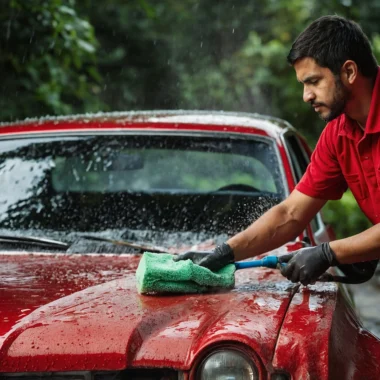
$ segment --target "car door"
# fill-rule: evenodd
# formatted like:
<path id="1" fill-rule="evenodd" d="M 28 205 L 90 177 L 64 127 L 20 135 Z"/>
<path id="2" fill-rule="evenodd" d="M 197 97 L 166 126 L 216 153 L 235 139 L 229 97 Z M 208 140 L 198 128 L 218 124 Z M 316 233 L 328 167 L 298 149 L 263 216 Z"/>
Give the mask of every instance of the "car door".
<path id="1" fill-rule="evenodd" d="M 310 162 L 310 152 L 307 152 L 302 141 L 298 135 L 293 131 L 287 131 L 283 136 L 283 141 L 290 159 L 292 169 L 295 183 L 299 182 L 305 172 L 307 167 Z M 324 224 L 321 214 L 319 211 L 310 223 L 311 229 L 312 230 L 315 242 L 317 244 L 331 240 L 331 232 L 328 231 L 329 227 Z"/>

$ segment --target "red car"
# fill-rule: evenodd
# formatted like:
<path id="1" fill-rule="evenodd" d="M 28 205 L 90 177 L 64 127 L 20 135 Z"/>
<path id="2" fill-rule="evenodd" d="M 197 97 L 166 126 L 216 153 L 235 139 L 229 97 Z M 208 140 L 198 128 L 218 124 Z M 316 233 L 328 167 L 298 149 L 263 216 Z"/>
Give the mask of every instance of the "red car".
<path id="1" fill-rule="evenodd" d="M 304 140 L 287 122 L 254 114 L 240 114 L 205 112 L 144 112 L 101 114 L 41 119 L 1 125 L 0 134 L 0 380 L 34 380 L 47 378 L 55 380 L 206 379 L 379 379 L 380 341 L 360 326 L 345 287 L 334 283 L 320 283 L 306 287 L 290 283 L 276 269 L 254 268 L 237 271 L 235 289 L 203 294 L 149 296 L 137 294 L 135 274 L 142 251 L 160 248 L 170 252 L 182 252 L 190 248 L 209 248 L 241 230 L 290 193 L 306 168 L 311 153 Z M 300 237 L 270 254 L 278 255 L 311 244 L 327 241 L 334 236 L 318 214 Z"/>

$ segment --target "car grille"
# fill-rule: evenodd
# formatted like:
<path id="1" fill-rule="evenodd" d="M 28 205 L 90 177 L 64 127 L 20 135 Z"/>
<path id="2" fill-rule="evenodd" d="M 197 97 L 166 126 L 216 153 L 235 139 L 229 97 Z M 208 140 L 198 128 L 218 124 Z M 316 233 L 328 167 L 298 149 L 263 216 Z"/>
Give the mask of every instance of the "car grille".
<path id="1" fill-rule="evenodd" d="M 182 380 L 182 372 L 168 369 L 129 369 L 127 370 L 108 372 L 65 372 L 55 373 L 57 372 L 39 373 L 0 373 L 0 380 Z"/>
<path id="2" fill-rule="evenodd" d="M 179 380 L 183 378 L 177 371 L 165 369 L 136 369 L 134 370 L 128 370 L 120 371 L 112 373 L 107 372 L 105 373 L 94 373 L 94 380 L 148 380 Z"/>

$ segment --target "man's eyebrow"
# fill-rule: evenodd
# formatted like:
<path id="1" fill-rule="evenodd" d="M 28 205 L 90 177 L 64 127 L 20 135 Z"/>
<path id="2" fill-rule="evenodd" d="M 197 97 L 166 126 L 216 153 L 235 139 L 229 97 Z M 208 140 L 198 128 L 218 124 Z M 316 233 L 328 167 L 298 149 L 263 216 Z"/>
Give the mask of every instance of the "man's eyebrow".
<path id="1" fill-rule="evenodd" d="M 320 79 L 320 75 L 314 74 L 309 76 L 308 76 L 302 80 L 297 79 L 299 83 L 308 83 L 314 80 L 319 79 Z"/>

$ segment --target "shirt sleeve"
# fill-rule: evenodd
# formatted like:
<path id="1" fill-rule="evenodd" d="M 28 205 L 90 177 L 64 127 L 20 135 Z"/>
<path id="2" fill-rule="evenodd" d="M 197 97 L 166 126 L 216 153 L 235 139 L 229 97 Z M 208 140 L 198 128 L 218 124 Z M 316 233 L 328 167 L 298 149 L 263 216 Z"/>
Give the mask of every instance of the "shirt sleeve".
<path id="1" fill-rule="evenodd" d="M 305 173 L 295 188 L 299 191 L 309 196 L 316 198 L 328 200 L 337 200 L 341 198 L 343 194 L 347 189 L 347 184 L 345 180 L 340 166 L 337 157 L 335 148 L 336 144 L 334 143 L 337 139 L 337 124 L 331 121 L 323 131 L 319 139 L 315 149 L 311 157 L 311 161 Z"/>

